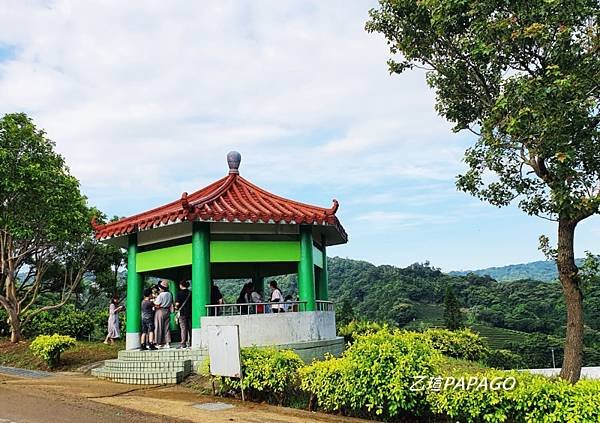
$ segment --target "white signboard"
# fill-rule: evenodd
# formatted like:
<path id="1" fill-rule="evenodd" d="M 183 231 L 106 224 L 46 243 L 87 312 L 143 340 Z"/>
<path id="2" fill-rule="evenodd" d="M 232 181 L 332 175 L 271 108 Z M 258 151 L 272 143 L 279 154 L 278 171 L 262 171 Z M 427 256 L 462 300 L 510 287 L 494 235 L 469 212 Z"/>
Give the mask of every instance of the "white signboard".
<path id="1" fill-rule="evenodd" d="M 237 325 L 212 325 L 208 327 L 208 348 L 210 363 L 210 371 L 212 375 L 241 378 L 241 365 L 240 352 L 239 329 Z"/>

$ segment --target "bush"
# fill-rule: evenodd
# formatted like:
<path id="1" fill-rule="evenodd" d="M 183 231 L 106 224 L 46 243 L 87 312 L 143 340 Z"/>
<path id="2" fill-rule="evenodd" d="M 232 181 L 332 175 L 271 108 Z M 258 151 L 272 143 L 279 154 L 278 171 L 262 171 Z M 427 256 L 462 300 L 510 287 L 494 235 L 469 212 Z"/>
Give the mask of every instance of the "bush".
<path id="1" fill-rule="evenodd" d="M 485 360 L 489 353 L 489 349 L 481 336 L 467 329 L 452 331 L 445 329 L 429 329 L 423 332 L 423 336 L 430 341 L 434 349 L 438 350 L 444 355 L 451 357 L 475 361 Z"/>
<path id="2" fill-rule="evenodd" d="M 55 333 L 61 333 L 79 339 L 87 338 L 91 334 L 94 329 L 95 323 L 94 318 L 88 313 L 83 311 L 77 310 L 73 304 L 68 304 L 59 309 L 42 312 L 35 316 L 23 329 L 24 335 L 30 337 Z"/>
<path id="3" fill-rule="evenodd" d="M 29 347 L 34 356 L 38 357 L 44 360 L 50 368 L 56 367 L 60 361 L 60 354 L 76 344 L 76 340 L 69 336 L 55 334 L 53 335 L 41 335 L 35 338 L 32 342 Z"/>
<path id="4" fill-rule="evenodd" d="M 330 358 L 325 361 L 317 362 L 300 369 L 302 389 L 310 393 L 320 407 L 326 411 L 339 411 L 347 415 L 362 417 L 393 418 L 405 415 L 421 415 L 427 411 L 426 396 L 425 392 L 415 392 L 410 390 L 416 376 L 431 376 L 438 373 L 441 357 L 420 334 L 403 331 L 394 331 L 383 330 L 376 333 L 358 336 L 353 344 L 346 350 L 341 358 Z"/>
<path id="5" fill-rule="evenodd" d="M 521 369 L 526 367 L 523 358 L 519 355 L 508 350 L 500 349 L 498 350 L 491 350 L 488 354 L 485 360 L 487 366 L 497 369 Z"/>
<path id="6" fill-rule="evenodd" d="M 92 339 L 103 339 L 107 334 L 107 324 L 109 316 L 109 312 L 108 308 L 102 307 L 104 308 L 97 308 L 89 311 L 88 313 L 92 319 L 94 323 L 94 328 L 91 334 Z M 119 313 L 119 318 L 120 330 L 121 334 L 126 333 L 126 313 Z"/>
<path id="7" fill-rule="evenodd" d="M 0 336 L 8 336 L 10 333 L 10 326 L 8 322 L 8 315 L 4 309 L 4 308 L 0 307 Z"/>
<path id="8" fill-rule="evenodd" d="M 339 335 L 344 337 L 345 341 L 348 343 L 352 343 L 359 336 L 378 332 L 384 330 L 389 330 L 389 327 L 385 324 L 363 320 L 354 320 L 345 325 L 339 328 Z"/>
<path id="9" fill-rule="evenodd" d="M 496 377 L 514 377 L 517 383 L 514 390 L 468 389 L 449 389 L 429 393 L 428 397 L 432 412 L 442 415 L 455 421 L 468 422 L 536 422 L 540 421 L 549 422 L 585 422 L 600 421 L 600 408 L 596 399 L 600 396 L 600 381 L 581 381 L 573 386 L 560 379 L 554 380 L 524 372 L 511 372 L 489 371 L 477 377 L 487 377 L 489 381 Z M 455 376 L 469 378 L 468 374 Z"/>
<path id="10" fill-rule="evenodd" d="M 291 396 L 298 385 L 299 380 L 298 369 L 305 364 L 295 352 L 288 350 L 278 350 L 274 348 L 244 348 L 241 353 L 243 380 L 228 378 L 224 378 L 225 386 L 239 391 L 242 387 L 251 398 L 276 403 L 281 405 L 286 397 Z"/>

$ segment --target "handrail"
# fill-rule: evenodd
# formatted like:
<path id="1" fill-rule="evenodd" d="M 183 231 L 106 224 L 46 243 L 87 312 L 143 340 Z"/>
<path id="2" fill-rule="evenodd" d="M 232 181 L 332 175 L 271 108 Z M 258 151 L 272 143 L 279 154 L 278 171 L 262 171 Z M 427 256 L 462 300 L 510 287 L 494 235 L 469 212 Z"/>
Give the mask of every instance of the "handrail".
<path id="1" fill-rule="evenodd" d="M 226 304 L 206 305 L 207 313 L 208 316 L 231 316 L 240 315 L 263 314 L 286 312 L 295 312 L 306 311 L 306 301 L 286 301 L 282 302 L 268 302 L 246 303 Z"/>
<path id="2" fill-rule="evenodd" d="M 319 311 L 335 311 L 334 303 L 331 301 L 320 300 L 316 300 L 316 310 Z"/>

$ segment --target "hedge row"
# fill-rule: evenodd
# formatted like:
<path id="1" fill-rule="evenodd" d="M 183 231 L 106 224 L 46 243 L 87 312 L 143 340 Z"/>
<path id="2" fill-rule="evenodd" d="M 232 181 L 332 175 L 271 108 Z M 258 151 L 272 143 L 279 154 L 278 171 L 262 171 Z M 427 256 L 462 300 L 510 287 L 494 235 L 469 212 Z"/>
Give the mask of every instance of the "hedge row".
<path id="1" fill-rule="evenodd" d="M 450 340 L 444 339 L 441 332 L 421 333 L 385 330 L 358 336 L 340 358 L 333 357 L 304 366 L 294 352 L 256 349 L 243 350 L 242 361 L 244 376 L 244 386 L 258 398 L 269 400 L 269 395 L 279 403 L 285 398 L 302 393 L 310 397 L 316 408 L 345 415 L 389 421 L 431 421 L 492 422 L 555 422 L 572 421 L 577 422 L 600 421 L 600 381 L 581 381 L 575 385 L 524 372 L 489 370 L 474 374 L 447 371 L 442 354 L 436 347 L 442 346 L 447 355 L 479 357 L 481 351 L 470 334 L 460 333 Z M 430 384 L 436 380 L 468 381 L 475 378 L 486 383 L 471 386 Z M 496 380 L 513 381 L 503 388 L 492 384 Z M 417 380 L 425 380 L 425 389 L 414 389 Z M 239 382 L 230 381 L 230 385 L 239 391 Z M 460 347 L 460 339 L 472 345 Z"/>
<path id="2" fill-rule="evenodd" d="M 95 339 L 100 339 L 106 336 L 108 316 L 108 309 L 95 310 L 89 311 L 78 310 L 73 304 L 68 304 L 59 309 L 41 312 L 34 317 L 28 324 L 23 327 L 23 334 L 29 338 L 34 338 L 39 335 L 44 335 L 58 333 L 76 338 L 82 340 L 88 339 L 89 336 Z M 0 336 L 8 336 L 10 333 L 10 327 L 7 322 L 7 314 L 0 306 Z M 124 328 L 125 314 L 120 314 L 121 327 Z"/>

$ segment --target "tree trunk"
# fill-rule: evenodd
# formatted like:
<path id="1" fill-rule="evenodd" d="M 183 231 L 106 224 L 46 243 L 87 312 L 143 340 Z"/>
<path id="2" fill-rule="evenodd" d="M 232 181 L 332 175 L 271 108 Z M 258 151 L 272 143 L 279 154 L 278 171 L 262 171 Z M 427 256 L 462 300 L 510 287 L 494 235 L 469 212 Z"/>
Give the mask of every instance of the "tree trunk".
<path id="1" fill-rule="evenodd" d="M 567 313 L 567 320 L 564 351 L 564 357 L 560 377 L 572 383 L 576 383 L 580 378 L 583 356 L 583 296 L 579 284 L 578 269 L 575 263 L 574 250 L 574 233 L 577 222 L 561 218 L 559 222 L 558 237 L 557 266 L 560 280 L 563 290 Z"/>
<path id="2" fill-rule="evenodd" d="M 10 320 L 11 330 L 11 342 L 13 343 L 17 343 L 21 341 L 22 339 L 21 327 L 21 323 L 18 316 L 13 312 L 11 311 L 9 319 Z"/>
<path id="3" fill-rule="evenodd" d="M 1 305 L 6 310 L 11 328 L 11 342 L 16 343 L 22 340 L 21 325 L 21 321 L 19 315 L 20 312 L 18 299 L 16 295 L 16 289 L 14 271 L 14 267 L 9 263 L 7 275 L 4 281 L 5 295 L 1 299 Z"/>

